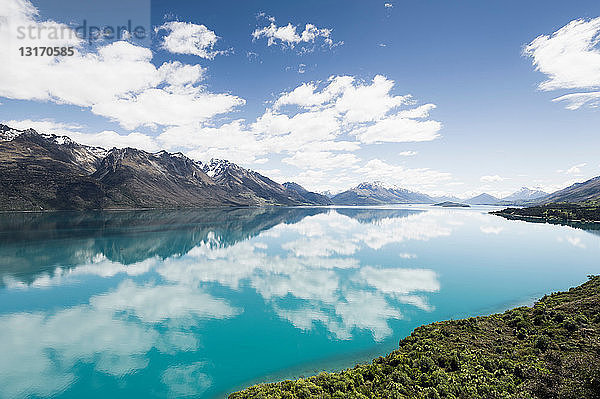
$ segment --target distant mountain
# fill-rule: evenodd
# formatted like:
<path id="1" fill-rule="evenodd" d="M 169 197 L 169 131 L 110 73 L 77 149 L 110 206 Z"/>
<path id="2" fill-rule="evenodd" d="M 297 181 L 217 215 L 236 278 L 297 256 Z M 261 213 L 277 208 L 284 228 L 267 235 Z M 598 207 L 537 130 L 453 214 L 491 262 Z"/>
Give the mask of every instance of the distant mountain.
<path id="1" fill-rule="evenodd" d="M 521 189 L 517 191 L 506 197 L 502 198 L 502 201 L 509 202 L 523 202 L 532 201 L 550 195 L 544 191 L 538 190 L 533 190 L 526 187 L 522 187 Z"/>
<path id="2" fill-rule="evenodd" d="M 226 161 L 212 161 L 206 165 L 188 158 L 180 153 L 173 154 L 163 151 L 155 154 L 132 148 L 106 150 L 102 148 L 81 145 L 64 136 L 40 134 L 33 129 L 19 130 L 0 124 L 0 210 L 100 209 L 113 208 L 189 208 L 223 206 L 290 205 L 323 204 L 320 195 L 306 191 L 290 190 L 260 174 Z M 313 197 L 319 201 L 312 203 Z"/>
<path id="3" fill-rule="evenodd" d="M 491 195 L 486 193 L 481 194 L 471 198 L 464 201 L 463 202 L 470 205 L 497 205 L 500 201 L 499 199 Z"/>
<path id="4" fill-rule="evenodd" d="M 542 203 L 549 203 L 566 202 L 573 203 L 600 202 L 600 176 L 599 176 L 583 182 L 574 184 L 564 189 L 555 192 L 543 199 Z"/>
<path id="5" fill-rule="evenodd" d="M 389 187 L 379 182 L 364 182 L 355 187 L 331 197 L 332 202 L 337 205 L 371 205 L 394 204 L 421 203 L 434 203 L 435 201 L 428 195 L 396 187 Z"/>
<path id="6" fill-rule="evenodd" d="M 325 196 L 330 199 L 336 195 L 335 193 L 329 190 L 324 191 L 320 192 L 320 194 Z"/>
<path id="7" fill-rule="evenodd" d="M 324 195 L 309 191 L 304 188 L 298 184 L 293 182 L 287 182 L 282 185 L 289 191 L 293 191 L 299 195 L 308 203 L 319 205 L 331 205 L 333 204 L 330 198 Z"/>

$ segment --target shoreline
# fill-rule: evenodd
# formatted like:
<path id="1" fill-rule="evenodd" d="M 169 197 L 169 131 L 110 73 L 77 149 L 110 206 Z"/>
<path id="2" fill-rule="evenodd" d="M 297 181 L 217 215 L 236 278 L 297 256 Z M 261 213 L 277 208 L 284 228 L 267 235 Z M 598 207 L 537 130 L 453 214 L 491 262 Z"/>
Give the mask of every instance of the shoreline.
<path id="1" fill-rule="evenodd" d="M 588 276 L 589 280 L 569 290 L 545 295 L 531 306 L 522 306 L 491 315 L 436 322 L 416 328 L 410 335 L 399 342 L 399 347 L 387 355 L 375 359 L 369 364 L 359 364 L 350 369 L 332 373 L 326 372 L 310 377 L 256 385 L 230 394 L 229 399 L 254 398 L 301 398 L 308 397 L 331 398 L 360 397 L 438 398 L 475 397 L 590 397 L 600 386 L 600 276 Z"/>

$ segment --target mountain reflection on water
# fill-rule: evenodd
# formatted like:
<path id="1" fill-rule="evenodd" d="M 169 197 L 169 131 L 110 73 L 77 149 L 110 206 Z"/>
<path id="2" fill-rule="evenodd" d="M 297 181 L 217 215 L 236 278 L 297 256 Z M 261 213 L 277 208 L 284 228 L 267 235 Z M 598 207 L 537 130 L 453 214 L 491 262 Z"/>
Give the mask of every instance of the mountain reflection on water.
<path id="1" fill-rule="evenodd" d="M 293 375 L 299 366 L 318 371 L 335 359 L 360 359 L 362 354 L 386 351 L 417 325 L 519 300 L 555 283 L 552 279 L 528 290 L 526 274 L 523 285 L 499 290 L 489 286 L 496 272 L 473 270 L 494 266 L 485 259 L 503 256 L 503 233 L 514 228 L 515 234 L 530 228 L 475 211 L 415 209 L 339 208 L 269 208 L 67 213 L 4 214 L 0 216 L 0 370 L 0 398 L 32 397 L 94 397 L 143 395 L 151 397 L 214 396 L 267 377 Z M 580 243 L 562 248 L 564 257 L 586 245 L 597 245 L 598 236 L 564 238 L 573 232 L 552 226 L 545 234 L 558 243 Z M 442 292 L 442 275 L 449 287 Z M 532 262 L 522 253 L 524 263 Z M 458 229 L 459 239 L 451 237 Z"/>

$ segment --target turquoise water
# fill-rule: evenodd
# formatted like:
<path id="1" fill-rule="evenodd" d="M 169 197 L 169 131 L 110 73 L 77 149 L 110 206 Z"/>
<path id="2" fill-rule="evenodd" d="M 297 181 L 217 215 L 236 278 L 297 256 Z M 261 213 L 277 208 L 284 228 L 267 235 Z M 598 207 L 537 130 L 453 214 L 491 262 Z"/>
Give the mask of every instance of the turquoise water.
<path id="1" fill-rule="evenodd" d="M 45 398 L 220 397 L 251 384 L 343 368 L 390 351 L 417 326 L 434 321 L 490 313 L 531 302 L 547 292 L 562 290 L 586 280 L 586 275 L 600 272 L 600 234 L 569 227 L 507 220 L 487 214 L 488 208 L 442 209 L 425 206 L 379 208 L 280 208 L 180 211 L 139 211 L 0 215 L 0 398 Z"/>

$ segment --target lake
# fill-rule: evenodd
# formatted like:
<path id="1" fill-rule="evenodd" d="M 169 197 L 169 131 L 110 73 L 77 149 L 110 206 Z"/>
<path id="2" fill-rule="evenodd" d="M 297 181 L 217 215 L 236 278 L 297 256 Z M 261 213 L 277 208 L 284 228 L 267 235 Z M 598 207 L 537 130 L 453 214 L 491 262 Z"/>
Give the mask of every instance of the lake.
<path id="1" fill-rule="evenodd" d="M 417 326 L 431 322 L 499 312 L 515 306 L 529 304 L 545 294 L 585 282 L 586 275 L 599 273 L 600 234 L 566 226 L 512 221 L 486 213 L 493 208 L 445 209 L 425 205 L 363 208 L 272 208 L 102 212 L 0 213 L 0 398 L 78 398 L 187 397 L 218 398 L 255 383 L 278 380 L 345 368 L 390 351 Z"/>

